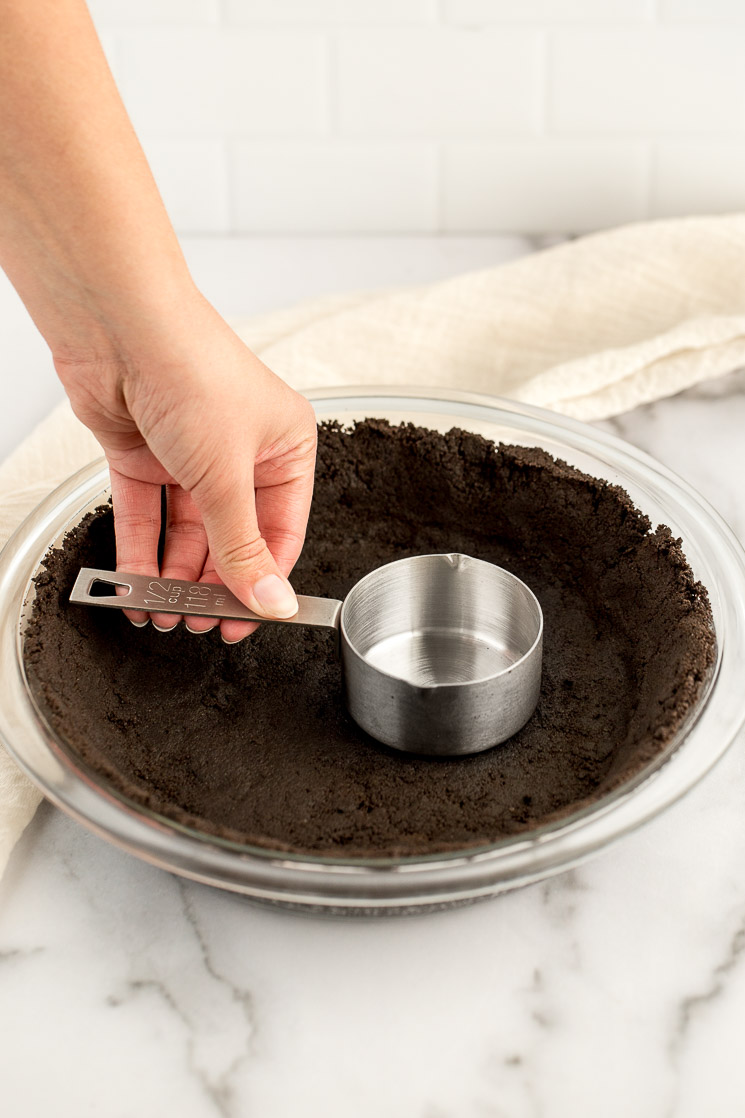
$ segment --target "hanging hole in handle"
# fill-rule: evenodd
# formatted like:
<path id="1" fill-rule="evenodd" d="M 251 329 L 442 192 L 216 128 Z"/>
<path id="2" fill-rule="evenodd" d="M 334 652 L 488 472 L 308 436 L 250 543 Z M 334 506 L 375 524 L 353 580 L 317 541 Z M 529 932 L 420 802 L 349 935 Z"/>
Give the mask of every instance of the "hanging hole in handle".
<path id="1" fill-rule="evenodd" d="M 111 581 L 111 582 L 98 578 L 93 580 L 88 589 L 88 596 L 95 598 L 103 598 L 112 596 L 112 593 L 121 596 L 125 596 L 131 592 L 131 588 L 128 584 Z"/>

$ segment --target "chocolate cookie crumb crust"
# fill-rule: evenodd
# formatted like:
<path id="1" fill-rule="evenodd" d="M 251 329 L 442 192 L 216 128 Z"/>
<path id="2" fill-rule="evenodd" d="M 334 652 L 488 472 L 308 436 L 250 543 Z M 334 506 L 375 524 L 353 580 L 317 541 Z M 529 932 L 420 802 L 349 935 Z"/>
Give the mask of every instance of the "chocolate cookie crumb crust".
<path id="1" fill-rule="evenodd" d="M 118 611 L 71 606 L 68 595 L 80 566 L 114 568 L 113 514 L 107 506 L 88 516 L 45 558 L 23 644 L 30 689 L 55 732 L 100 780 L 140 806 L 205 833 L 282 852 L 349 858 L 419 855 L 480 846 L 528 831 L 594 803 L 644 768 L 664 749 L 696 703 L 716 653 L 708 596 L 691 572 L 678 542 L 664 526 L 654 529 L 624 491 L 580 472 L 540 450 L 495 444 L 456 428 L 447 434 L 370 419 L 347 430 L 334 423 L 321 424 L 315 494 L 306 545 L 292 579 L 298 592 L 342 598 L 359 578 L 381 564 L 413 554 L 458 551 L 505 566 L 532 587 L 545 611 L 544 668 L 541 697 L 535 715 L 513 739 L 485 753 L 452 761 L 410 757 L 382 747 L 364 734 L 346 714 L 332 633 L 267 626 L 237 646 L 225 647 L 216 631 L 206 636 L 135 629 Z"/>

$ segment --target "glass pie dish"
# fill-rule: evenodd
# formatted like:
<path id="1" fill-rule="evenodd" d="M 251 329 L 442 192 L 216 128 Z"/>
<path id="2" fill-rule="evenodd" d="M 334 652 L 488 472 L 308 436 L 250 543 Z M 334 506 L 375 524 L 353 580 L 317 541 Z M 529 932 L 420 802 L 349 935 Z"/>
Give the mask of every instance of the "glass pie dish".
<path id="1" fill-rule="evenodd" d="M 530 831 L 465 851 L 390 858 L 338 858 L 282 853 L 218 838 L 169 820 L 130 801 L 92 774 L 47 722 L 31 695 L 23 664 L 24 627 L 34 592 L 32 581 L 47 550 L 109 495 L 106 463 L 94 462 L 63 483 L 23 523 L 0 555 L 0 739 L 17 762 L 52 802 L 95 832 L 138 857 L 179 875 L 246 895 L 254 900 L 314 912 L 369 914 L 421 911 L 476 900 L 533 882 L 573 866 L 659 813 L 689 790 L 723 754 L 745 721 L 745 696 L 739 678 L 745 654 L 745 554 L 724 521 L 689 486 L 651 458 L 614 437 L 553 413 L 498 399 L 452 391 L 345 388 L 309 392 L 319 419 L 336 419 L 345 424 L 371 416 L 413 423 L 442 431 L 458 426 L 493 440 L 541 448 L 585 472 L 623 487 L 654 525 L 664 522 L 679 538 L 694 574 L 708 590 L 717 640 L 717 657 L 696 705 L 670 742 L 637 774 L 590 805 Z"/>

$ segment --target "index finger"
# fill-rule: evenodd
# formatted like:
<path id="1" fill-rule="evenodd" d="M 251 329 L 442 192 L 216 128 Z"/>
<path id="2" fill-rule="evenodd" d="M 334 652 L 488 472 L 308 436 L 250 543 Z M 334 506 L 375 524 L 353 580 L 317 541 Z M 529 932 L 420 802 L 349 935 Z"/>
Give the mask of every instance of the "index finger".
<path id="1" fill-rule="evenodd" d="M 161 485 L 131 479 L 110 466 L 111 489 L 115 523 L 117 571 L 122 571 L 159 577 L 158 546 L 161 522 Z M 134 624 L 139 627 L 146 625 L 150 615 L 144 611 L 125 610 L 121 612 Z"/>

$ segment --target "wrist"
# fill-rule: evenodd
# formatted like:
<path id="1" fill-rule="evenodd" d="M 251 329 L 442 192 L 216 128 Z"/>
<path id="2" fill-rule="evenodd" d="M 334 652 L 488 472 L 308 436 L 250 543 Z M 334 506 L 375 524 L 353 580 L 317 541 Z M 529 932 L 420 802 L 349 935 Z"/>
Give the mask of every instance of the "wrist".
<path id="1" fill-rule="evenodd" d="M 168 346 L 173 336 L 195 310 L 202 298 L 185 270 L 183 275 L 173 275 L 153 284 L 151 276 L 140 285 L 135 284 L 66 291 L 64 301 L 56 306 L 41 329 L 56 362 L 79 363 L 134 359 L 141 353 L 143 359 L 156 356 Z"/>
<path id="2" fill-rule="evenodd" d="M 68 285 L 61 300 L 47 301 L 42 322 L 37 322 L 57 365 L 116 363 L 128 363 L 156 359 L 167 352 L 181 333 L 202 313 L 204 301 L 184 265 L 182 269 L 174 269 L 156 274 L 152 271 L 140 281 L 133 280 L 114 286 Z"/>

